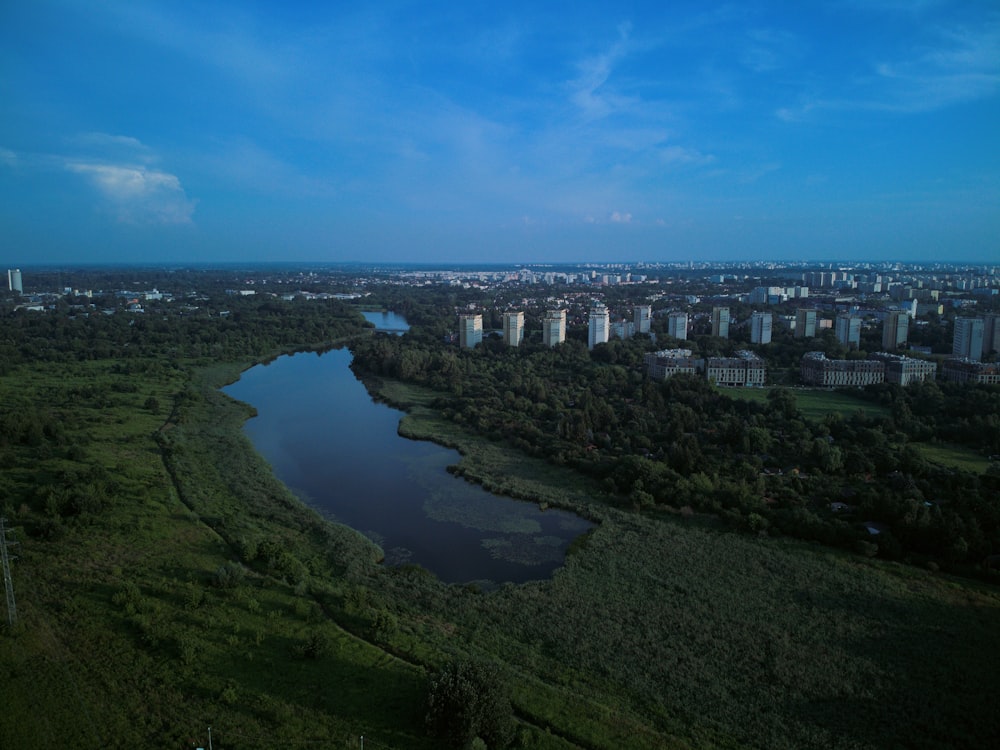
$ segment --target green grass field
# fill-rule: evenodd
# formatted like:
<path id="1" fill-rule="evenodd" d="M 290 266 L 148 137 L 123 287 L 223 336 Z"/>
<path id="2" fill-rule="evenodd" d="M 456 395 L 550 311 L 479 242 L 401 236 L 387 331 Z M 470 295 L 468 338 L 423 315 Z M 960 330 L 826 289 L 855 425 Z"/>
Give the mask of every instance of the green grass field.
<path id="1" fill-rule="evenodd" d="M 795 397 L 797 407 L 807 419 L 819 421 L 831 413 L 838 413 L 846 417 L 860 411 L 873 416 L 887 416 L 890 412 L 884 407 L 863 399 L 836 391 L 815 389 L 794 388 L 789 390 Z M 726 388 L 719 391 L 730 397 L 765 403 L 770 388 Z"/>
<path id="2" fill-rule="evenodd" d="M 910 443 L 926 460 L 967 471 L 978 473 L 984 472 L 991 466 L 988 458 L 968 448 L 959 445 L 939 443 L 935 444 L 925 443 Z"/>

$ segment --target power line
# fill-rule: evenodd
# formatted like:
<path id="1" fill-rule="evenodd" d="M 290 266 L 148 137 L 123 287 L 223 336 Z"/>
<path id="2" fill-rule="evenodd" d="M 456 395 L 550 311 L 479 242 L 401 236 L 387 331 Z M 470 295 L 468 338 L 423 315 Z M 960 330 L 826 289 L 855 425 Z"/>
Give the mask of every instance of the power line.
<path id="1" fill-rule="evenodd" d="M 10 557 L 8 551 L 8 546 L 18 544 L 7 539 L 7 532 L 4 527 L 5 518 L 0 517 L 0 561 L 2 561 L 2 567 L 6 596 L 8 619 L 9 625 L 13 626 L 17 619 L 16 607 L 13 584 L 9 563 Z"/>

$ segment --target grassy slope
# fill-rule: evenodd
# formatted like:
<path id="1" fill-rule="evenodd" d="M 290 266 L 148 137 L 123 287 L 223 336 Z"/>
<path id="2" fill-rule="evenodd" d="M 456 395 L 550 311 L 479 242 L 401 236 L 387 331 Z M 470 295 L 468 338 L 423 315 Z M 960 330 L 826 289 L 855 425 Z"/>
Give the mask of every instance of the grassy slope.
<path id="1" fill-rule="evenodd" d="M 346 740 L 364 733 L 399 747 L 421 747 L 420 707 L 424 678 L 422 672 L 351 635 L 324 617 L 313 599 L 290 584 L 266 575 L 249 574 L 241 586 L 223 590 L 209 585 L 217 568 L 238 554 L 217 530 L 230 531 L 220 522 L 230 514 L 248 520 L 243 530 L 294 540 L 312 514 L 288 513 L 279 524 L 246 514 L 219 480 L 230 471 L 240 476 L 246 496 L 254 487 L 257 501 L 275 506 L 266 513 L 277 519 L 290 502 L 246 444 L 222 458 L 241 457 L 242 465 L 207 460 L 216 470 L 214 477 L 192 463 L 187 488 L 212 500 L 199 508 L 181 501 L 165 468 L 153 437 L 165 419 L 141 407 L 151 391 L 166 405 L 185 384 L 182 373 L 172 372 L 159 378 L 143 377 L 139 393 L 111 393 L 114 405 L 88 404 L 85 398 L 59 408 L 72 419 L 69 442 L 86 446 L 80 468 L 100 463 L 122 480 L 119 494 L 99 516 L 72 518 L 59 542 L 30 539 L 16 524 L 29 512 L 12 507 L 7 514 L 21 542 L 14 571 L 20 621 L 15 631 L 0 639 L 0 662 L 6 667 L 0 690 L 6 716 L 0 723 L 0 747 L 127 747 L 176 746 L 189 737 L 205 742 L 205 728 L 211 723 L 216 741 L 226 747 L 257 747 L 286 740 Z M 124 377 L 110 374 L 107 362 L 65 368 L 40 366 L 0 381 L 0 401 L 14 398 L 61 404 L 60 391 L 80 383 L 110 384 Z M 190 406 L 186 419 L 200 420 L 205 432 L 193 439 L 181 434 L 192 427 L 182 424 L 171 428 L 179 454 L 190 440 L 203 450 L 214 440 L 239 442 L 244 409 L 230 403 L 226 410 L 203 411 L 208 405 Z M 318 659 L 297 658 L 295 650 L 317 631 L 326 634 L 326 653 Z M 44 475 L 69 464 L 59 451 L 18 471 Z"/>

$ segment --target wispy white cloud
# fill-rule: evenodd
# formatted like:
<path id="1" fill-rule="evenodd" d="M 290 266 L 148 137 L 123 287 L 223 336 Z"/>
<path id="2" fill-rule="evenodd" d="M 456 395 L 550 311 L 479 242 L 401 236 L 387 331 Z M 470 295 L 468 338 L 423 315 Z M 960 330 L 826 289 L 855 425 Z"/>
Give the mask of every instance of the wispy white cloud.
<path id="1" fill-rule="evenodd" d="M 739 59 L 744 66 L 757 73 L 770 72 L 784 67 L 799 56 L 801 45 L 798 39 L 794 34 L 778 29 L 752 29 L 747 32 L 745 46 Z"/>
<path id="2" fill-rule="evenodd" d="M 287 79 L 301 62 L 296 45 L 285 45 L 276 41 L 269 44 L 267 31 L 251 13 L 238 11 L 233 7 L 220 8 L 209 6 L 199 7 L 196 20 L 184 17 L 183 10 L 171 4 L 161 7 L 146 3 L 112 3 L 96 7 L 87 5 L 88 13 L 96 13 L 109 24 L 149 43 L 170 49 L 186 57 L 197 59 L 243 83 L 256 87 L 278 85 Z"/>
<path id="3" fill-rule="evenodd" d="M 633 100 L 616 92 L 612 87 L 606 85 L 617 62 L 627 54 L 631 25 L 626 23 L 619 26 L 617 41 L 606 51 L 599 55 L 585 59 L 578 64 L 579 76 L 569 83 L 570 99 L 587 118 L 601 118 L 630 104 Z"/>
<path id="4" fill-rule="evenodd" d="M 685 165 L 700 166 L 712 164 L 716 161 L 716 157 L 711 154 L 705 154 L 696 149 L 679 146 L 668 146 L 658 150 L 657 153 L 661 162 L 665 164 L 678 165 Z"/>
<path id="5" fill-rule="evenodd" d="M 613 223 L 631 223 L 633 217 L 631 213 L 625 212 L 614 211 L 609 215 L 609 220 Z"/>
<path id="6" fill-rule="evenodd" d="M 227 188 L 242 191 L 269 193 L 286 196 L 309 196 L 328 195 L 335 190 L 335 179 L 332 175 L 321 179 L 306 174 L 298 166 L 282 158 L 249 138 L 239 137 L 219 141 L 210 153 L 200 158 L 199 167 L 214 179 L 224 182 Z"/>
<path id="7" fill-rule="evenodd" d="M 778 108 L 774 113 L 778 118 L 791 122 L 807 119 L 813 113 L 823 111 L 850 110 L 886 111 L 906 114 L 931 111 L 961 103 L 995 96 L 1000 90 L 1000 21 L 995 20 L 978 28 L 956 27 L 938 29 L 935 33 L 933 43 L 925 45 L 908 56 L 894 60 L 873 62 L 869 75 L 854 80 L 849 95 L 815 95 L 804 97 L 795 105 Z"/>
<path id="8" fill-rule="evenodd" d="M 120 157 L 124 156 L 145 163 L 150 163 L 156 161 L 156 156 L 153 150 L 135 137 L 98 132 L 82 133 L 66 140 L 72 147 L 100 153 L 115 157 Z"/>
<path id="9" fill-rule="evenodd" d="M 75 153 L 44 156 L 37 160 L 39 164 L 57 165 L 66 171 L 82 176 L 90 187 L 94 189 L 119 222 L 131 224 L 190 224 L 196 203 L 189 198 L 176 175 L 154 166 L 161 159 L 155 150 L 138 139 L 131 136 L 90 131 L 67 138 L 68 148 Z"/>
<path id="10" fill-rule="evenodd" d="M 196 202 L 188 197 L 177 175 L 153 166 L 160 158 L 153 149 L 133 137 L 96 133 L 86 133 L 66 138 L 65 143 L 74 153 L 52 153 L 18 152 L 0 148 L 0 162 L 34 174 L 57 175 L 68 172 L 82 177 L 90 190 L 94 192 L 120 223 L 143 225 L 191 224 Z"/>
<path id="11" fill-rule="evenodd" d="M 119 222 L 133 224 L 190 224 L 195 205 L 186 195 L 179 180 L 175 175 L 137 165 L 118 165 L 67 161 L 64 166 L 69 171 L 84 176 L 109 204 Z"/>
<path id="12" fill-rule="evenodd" d="M 904 111 L 927 111 L 960 102 L 992 96 L 1000 90 L 1000 22 L 984 28 L 974 29 L 962 28 L 941 30 L 941 46 L 927 50 L 911 59 L 879 64 L 876 69 L 877 76 L 889 84 L 891 96 L 886 108 Z"/>

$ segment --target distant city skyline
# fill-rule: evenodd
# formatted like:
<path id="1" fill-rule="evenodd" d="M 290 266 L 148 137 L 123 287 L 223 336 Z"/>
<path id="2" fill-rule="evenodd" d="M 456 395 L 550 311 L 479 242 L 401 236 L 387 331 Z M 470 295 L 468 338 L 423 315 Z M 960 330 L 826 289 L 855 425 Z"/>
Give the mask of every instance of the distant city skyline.
<path id="1" fill-rule="evenodd" d="M 0 7 L 0 256 L 14 268 L 49 264 L 274 262 L 499 263 L 511 264 L 842 259 L 986 263 L 1000 258 L 1000 11 L 987 0 L 713 4 L 698 2 L 474 5 L 371 3 L 356 7 L 308 3 L 86 3 L 79 0 L 39 0 Z"/>

